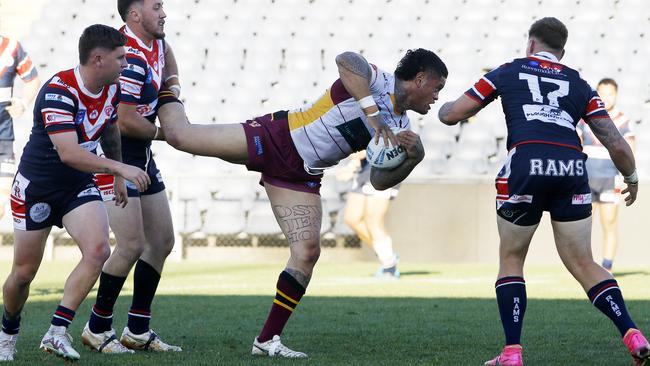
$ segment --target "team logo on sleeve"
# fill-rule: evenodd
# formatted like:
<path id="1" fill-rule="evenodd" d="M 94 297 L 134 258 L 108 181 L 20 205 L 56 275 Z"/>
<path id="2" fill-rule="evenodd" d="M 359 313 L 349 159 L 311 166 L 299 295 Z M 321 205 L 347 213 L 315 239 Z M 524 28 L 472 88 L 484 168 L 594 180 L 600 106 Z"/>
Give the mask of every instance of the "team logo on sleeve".
<path id="1" fill-rule="evenodd" d="M 49 204 L 42 202 L 40 202 L 35 204 L 31 207 L 29 211 L 29 215 L 32 220 L 37 223 L 41 223 L 45 221 L 49 217 L 51 212 L 51 208 Z"/>
<path id="2" fill-rule="evenodd" d="M 111 117 L 114 110 L 115 109 L 111 106 L 107 106 L 104 110 L 104 112 L 107 117 Z"/>
<path id="3" fill-rule="evenodd" d="M 75 123 L 78 124 L 82 124 L 84 121 L 86 113 L 86 110 L 84 109 L 79 109 L 76 115 L 75 119 Z"/>

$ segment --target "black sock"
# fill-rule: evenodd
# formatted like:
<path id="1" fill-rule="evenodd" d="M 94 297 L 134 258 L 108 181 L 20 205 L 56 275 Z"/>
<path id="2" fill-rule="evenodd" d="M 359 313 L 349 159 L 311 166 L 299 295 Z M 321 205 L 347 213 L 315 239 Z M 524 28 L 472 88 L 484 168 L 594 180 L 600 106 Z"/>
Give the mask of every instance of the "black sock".
<path id="1" fill-rule="evenodd" d="M 132 305 L 128 315 L 128 327 L 131 332 L 135 334 L 141 334 L 149 331 L 149 324 L 151 316 L 151 307 L 160 279 L 160 274 L 149 264 L 142 260 L 138 260 L 134 272 L 134 291 Z"/>
<path id="2" fill-rule="evenodd" d="M 96 302 L 91 311 L 89 322 L 90 331 L 96 334 L 108 331 L 112 328 L 113 312 L 114 306 L 125 281 L 127 277 L 119 277 L 111 275 L 102 271 L 100 275 L 99 286 Z"/>
<path id="3" fill-rule="evenodd" d="M 509 276 L 498 279 L 495 285 L 499 310 L 506 340 L 506 345 L 511 345 L 520 344 L 520 340 L 524 315 L 527 303 L 527 299 L 524 278 L 515 276 Z"/>
<path id="4" fill-rule="evenodd" d="M 630 328 L 636 328 L 636 326 L 629 316 L 623 297 L 616 280 L 612 279 L 608 279 L 599 283 L 590 289 L 587 294 L 592 304 L 598 308 L 603 313 L 611 319 L 614 323 L 623 337 Z"/>
<path id="5" fill-rule="evenodd" d="M 20 322 L 21 318 L 20 315 L 13 317 L 9 316 L 5 310 L 2 317 L 2 331 L 7 334 L 12 335 L 18 334 L 20 327 Z"/>
<path id="6" fill-rule="evenodd" d="M 56 310 L 54 314 L 52 319 L 51 324 L 55 326 L 65 326 L 66 328 L 70 325 L 73 320 L 76 312 L 61 305 L 59 305 Z"/>

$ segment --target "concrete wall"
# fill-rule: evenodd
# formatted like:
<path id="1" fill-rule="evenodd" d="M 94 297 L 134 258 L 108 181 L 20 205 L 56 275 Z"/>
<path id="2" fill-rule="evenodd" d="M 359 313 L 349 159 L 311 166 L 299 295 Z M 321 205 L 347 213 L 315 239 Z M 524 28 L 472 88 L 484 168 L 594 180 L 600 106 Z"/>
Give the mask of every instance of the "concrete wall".
<path id="1" fill-rule="evenodd" d="M 498 257 L 498 238 L 494 198 L 496 189 L 490 180 L 482 180 L 474 183 L 442 182 L 430 183 L 407 183 L 403 184 L 399 195 L 390 208 L 387 222 L 388 228 L 393 234 L 395 248 L 403 261 L 436 262 L 458 262 L 465 261 L 497 263 Z M 616 263 L 622 265 L 650 265 L 650 245 L 644 225 L 650 225 L 650 199 L 641 184 L 639 198 L 632 207 L 619 206 L 619 247 Z M 548 213 L 545 213 L 530 246 L 528 262 L 545 263 L 561 263 L 556 252 Z M 598 215 L 594 215 L 592 245 L 595 260 L 600 263 L 601 257 L 602 233 Z"/>

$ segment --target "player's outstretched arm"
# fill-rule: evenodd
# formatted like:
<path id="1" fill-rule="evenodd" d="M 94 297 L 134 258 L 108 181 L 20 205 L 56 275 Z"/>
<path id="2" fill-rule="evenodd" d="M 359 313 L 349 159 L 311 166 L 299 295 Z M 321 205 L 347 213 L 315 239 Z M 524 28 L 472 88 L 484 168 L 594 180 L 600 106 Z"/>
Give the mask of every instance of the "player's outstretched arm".
<path id="1" fill-rule="evenodd" d="M 77 133 L 73 131 L 50 134 L 49 136 L 55 147 L 61 161 L 65 164 L 80 171 L 90 173 L 101 173 L 117 175 L 121 176 L 135 184 L 141 192 L 146 190 L 150 183 L 150 179 L 146 173 L 139 168 L 121 163 L 110 159 L 100 157 L 83 149 L 78 143 Z"/>
<path id="2" fill-rule="evenodd" d="M 424 158 L 425 152 L 419 135 L 411 131 L 401 131 L 396 136 L 399 144 L 405 148 L 407 155 L 406 160 L 396 168 L 392 170 L 384 170 L 373 167 L 371 169 L 370 181 L 374 188 L 378 190 L 384 190 L 392 187 L 403 181 Z"/>
<path id="3" fill-rule="evenodd" d="M 590 118 L 586 122 L 594 134 L 608 151 L 611 159 L 617 168 L 624 177 L 624 181 L 627 185 L 627 188 L 621 192 L 627 195 L 625 199 L 627 206 L 631 205 L 636 199 L 638 188 L 638 177 L 636 171 L 634 156 L 630 146 L 620 133 L 613 122 L 609 117 Z"/>
<path id="4" fill-rule="evenodd" d="M 369 123 L 375 130 L 375 140 L 377 141 L 382 135 L 384 138 L 384 142 L 387 146 L 389 139 L 394 146 L 397 142 L 393 133 L 385 122 L 381 120 L 378 107 L 375 103 L 370 91 L 372 71 L 371 67 L 365 59 L 359 54 L 352 52 L 345 52 L 336 56 L 336 62 L 338 69 L 341 82 L 350 95 L 356 99 L 359 103 L 367 117 Z"/>
<path id="5" fill-rule="evenodd" d="M 465 120 L 473 116 L 481 110 L 482 106 L 478 102 L 463 94 L 455 102 L 446 102 L 439 110 L 438 116 L 441 122 L 447 125 L 454 125 L 463 120 Z"/>
<path id="6" fill-rule="evenodd" d="M 179 77 L 179 70 L 177 62 L 173 51 L 171 47 L 167 41 L 165 41 L 165 66 L 163 72 L 163 78 L 165 86 L 179 99 L 181 93 L 181 89 Z"/>
<path id="7" fill-rule="evenodd" d="M 124 103 L 120 103 L 118 106 L 118 124 L 122 135 L 130 137 L 148 140 L 165 140 L 164 135 L 158 131 L 158 127 L 153 124 L 139 114 L 136 105 Z"/>

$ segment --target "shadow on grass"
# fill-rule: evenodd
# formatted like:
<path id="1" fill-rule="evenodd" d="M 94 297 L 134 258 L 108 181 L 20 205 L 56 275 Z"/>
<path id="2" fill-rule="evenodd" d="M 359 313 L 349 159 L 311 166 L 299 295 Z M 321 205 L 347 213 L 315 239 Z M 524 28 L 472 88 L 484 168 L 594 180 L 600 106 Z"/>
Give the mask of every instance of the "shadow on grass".
<path id="1" fill-rule="evenodd" d="M 91 300 L 82 304 L 70 331 L 83 358 L 76 365 L 266 365 L 270 364 L 315 365 L 478 365 L 499 353 L 503 340 L 495 299 L 436 298 L 305 297 L 294 313 L 283 336 L 284 344 L 311 355 L 308 361 L 270 360 L 250 356 L 252 340 L 258 334 L 271 304 L 272 296 L 174 296 L 160 295 L 154 301 L 152 327 L 165 341 L 181 345 L 185 351 L 179 354 L 140 353 L 126 356 L 102 355 L 82 349 L 79 337 L 89 313 Z M 523 338 L 526 362 L 531 365 L 585 365 L 585 349 L 589 355 L 589 365 L 630 365 L 630 361 L 614 326 L 585 300 L 551 300 L 529 299 Z M 61 361 L 38 351 L 38 344 L 58 302 L 30 300 L 25 308 L 15 365 L 62 365 Z M 629 301 L 628 307 L 640 328 L 650 329 L 650 301 Z M 118 300 L 114 316 L 118 337 L 126 321 L 126 314 L 132 298 L 125 296 Z"/>
<path id="2" fill-rule="evenodd" d="M 626 277 L 626 276 L 643 275 L 650 275 L 650 272 L 646 271 L 642 271 L 638 270 L 640 271 L 629 271 L 617 272 L 613 272 L 613 276 L 617 278 Z"/>
<path id="3" fill-rule="evenodd" d="M 419 276 L 432 275 L 436 275 L 440 274 L 440 272 L 434 271 L 407 271 L 401 272 L 400 270 L 400 276 L 407 276 L 405 277 L 412 276 Z"/>

